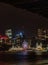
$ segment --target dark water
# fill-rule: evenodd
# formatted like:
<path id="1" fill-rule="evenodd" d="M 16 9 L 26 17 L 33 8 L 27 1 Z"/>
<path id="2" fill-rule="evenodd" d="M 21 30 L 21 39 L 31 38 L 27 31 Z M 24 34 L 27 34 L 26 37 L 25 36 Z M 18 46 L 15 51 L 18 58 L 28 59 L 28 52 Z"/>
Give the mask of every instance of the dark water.
<path id="1" fill-rule="evenodd" d="M 26 53 L 23 52 L 21 53 L 12 53 L 10 54 L 6 53 L 0 54 L 0 65 L 48 65 L 48 55 L 35 55 L 34 53 L 30 53 L 28 56 L 28 53 L 24 52 Z"/>

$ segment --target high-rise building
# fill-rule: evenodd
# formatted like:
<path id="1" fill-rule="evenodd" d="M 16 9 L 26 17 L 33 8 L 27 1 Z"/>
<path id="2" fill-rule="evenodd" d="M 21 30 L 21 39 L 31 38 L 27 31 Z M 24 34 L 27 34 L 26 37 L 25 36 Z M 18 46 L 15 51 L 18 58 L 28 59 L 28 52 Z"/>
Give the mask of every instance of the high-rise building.
<path id="1" fill-rule="evenodd" d="M 9 29 L 5 31 L 5 35 L 9 37 L 10 40 L 12 37 L 12 29 Z"/>

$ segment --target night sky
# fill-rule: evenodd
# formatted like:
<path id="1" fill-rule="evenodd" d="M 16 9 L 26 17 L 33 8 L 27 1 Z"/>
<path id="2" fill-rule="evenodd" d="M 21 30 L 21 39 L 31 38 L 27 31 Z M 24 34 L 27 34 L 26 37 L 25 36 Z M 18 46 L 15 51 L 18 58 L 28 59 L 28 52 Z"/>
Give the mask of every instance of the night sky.
<path id="1" fill-rule="evenodd" d="M 42 16 L 41 16 L 38 14 L 30 12 L 25 9 L 23 9 L 17 8 L 12 5 L 7 4 L 3 3 L 0 3 L 0 33 L 3 33 L 5 29 L 11 28 L 14 29 L 18 30 L 17 29 L 19 30 L 22 29 L 28 32 L 29 33 L 32 31 L 32 29 L 41 28 L 48 28 L 48 19 Z M 29 32 L 29 31 L 30 31 L 30 32 Z"/>

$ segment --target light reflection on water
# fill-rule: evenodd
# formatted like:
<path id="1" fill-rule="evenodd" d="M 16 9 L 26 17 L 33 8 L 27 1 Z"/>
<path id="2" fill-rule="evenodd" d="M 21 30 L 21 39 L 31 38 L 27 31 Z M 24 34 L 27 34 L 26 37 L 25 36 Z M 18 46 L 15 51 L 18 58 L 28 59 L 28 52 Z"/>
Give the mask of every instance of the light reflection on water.
<path id="1" fill-rule="evenodd" d="M 48 65 L 48 60 L 43 60 L 41 61 L 42 60 L 35 62 L 29 62 L 25 61 L 17 62 L 18 61 L 14 62 L 0 62 L 0 65 Z"/>
<path id="2" fill-rule="evenodd" d="M 14 55 L 14 58 L 13 55 L 9 57 L 9 54 L 7 58 L 5 54 L 5 57 L 3 55 L 4 59 L 3 60 L 0 60 L 0 65 L 48 65 L 48 58 L 43 58 L 41 56 L 34 56 L 34 55 L 31 55 L 30 57 L 26 56 L 25 54 L 28 54 L 26 52 L 25 53 L 24 52 L 20 54 L 20 56 L 18 57 L 18 59 L 14 59 L 17 58 L 17 55 Z M 23 56 L 22 54 L 24 54 Z M 6 59 L 4 60 L 4 59 Z M 7 60 L 7 59 L 9 59 Z M 0 57 L 1 58 L 1 57 Z M 8 58 L 9 57 L 9 58 Z M 13 57 L 13 58 L 12 57 Z"/>

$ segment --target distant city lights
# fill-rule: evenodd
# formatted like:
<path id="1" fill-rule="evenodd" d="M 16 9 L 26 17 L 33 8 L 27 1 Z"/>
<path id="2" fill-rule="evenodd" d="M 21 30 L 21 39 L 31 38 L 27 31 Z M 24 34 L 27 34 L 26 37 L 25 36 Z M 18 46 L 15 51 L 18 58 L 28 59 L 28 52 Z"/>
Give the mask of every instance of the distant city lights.
<path id="1" fill-rule="evenodd" d="M 23 44 L 22 45 L 24 49 L 27 49 L 28 47 L 28 43 L 24 40 Z"/>

